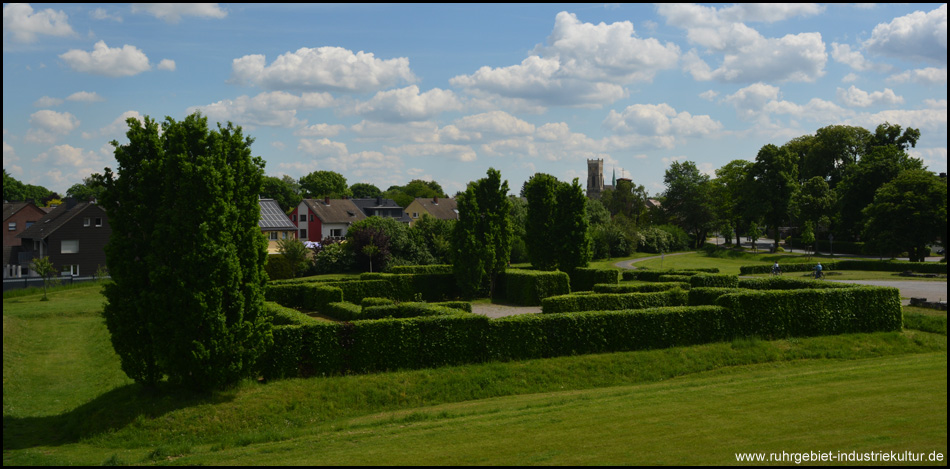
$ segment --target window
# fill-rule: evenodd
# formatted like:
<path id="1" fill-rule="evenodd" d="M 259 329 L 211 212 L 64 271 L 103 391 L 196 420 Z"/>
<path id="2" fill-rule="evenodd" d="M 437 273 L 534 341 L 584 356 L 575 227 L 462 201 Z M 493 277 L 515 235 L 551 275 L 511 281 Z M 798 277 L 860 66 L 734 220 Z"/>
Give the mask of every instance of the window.
<path id="1" fill-rule="evenodd" d="M 413 212 L 412 214 L 412 218 L 414 219 L 418 218 L 418 212 Z"/>
<path id="2" fill-rule="evenodd" d="M 275 241 L 278 239 L 277 236 L 277 232 L 272 232 L 274 231 L 270 232 L 269 233 L 269 240 L 271 240 Z"/>
<path id="3" fill-rule="evenodd" d="M 312 222 L 314 221 L 314 215 L 312 214 L 310 214 L 309 221 Z"/>
<path id="4" fill-rule="evenodd" d="M 10 222 L 8 225 L 8 230 L 11 231 L 15 231 L 16 229 L 16 222 Z"/>
<path id="5" fill-rule="evenodd" d="M 64 276 L 72 276 L 74 277 L 79 275 L 79 265 L 63 265 L 61 275 Z"/>
<path id="6" fill-rule="evenodd" d="M 86 227 L 92 226 L 91 225 L 91 218 L 87 217 L 86 216 L 83 220 L 83 226 Z"/>
<path id="7" fill-rule="evenodd" d="M 95 218 L 95 226 L 98 227 L 102 227 L 102 218 Z"/>
<path id="8" fill-rule="evenodd" d="M 79 240 L 62 240 L 61 245 L 61 254 L 67 254 L 78 253 L 79 247 Z"/>
<path id="9" fill-rule="evenodd" d="M 342 237 L 342 229 L 331 229 L 330 232 L 330 236 L 336 238 Z"/>
<path id="10" fill-rule="evenodd" d="M 282 231 L 281 234 L 281 239 L 286 240 L 288 239 L 288 232 L 284 231 Z"/>
<path id="11" fill-rule="evenodd" d="M 291 220 L 296 223 L 297 221 L 297 216 L 296 214 L 292 214 L 291 216 Z"/>
<path id="12" fill-rule="evenodd" d="M 302 229 L 301 231 L 300 229 L 300 239 L 308 239 L 307 235 L 307 231 L 306 229 Z"/>
<path id="13" fill-rule="evenodd" d="M 35 222 L 36 221 L 27 221 L 26 220 L 25 225 L 26 228 L 30 228 Z"/>

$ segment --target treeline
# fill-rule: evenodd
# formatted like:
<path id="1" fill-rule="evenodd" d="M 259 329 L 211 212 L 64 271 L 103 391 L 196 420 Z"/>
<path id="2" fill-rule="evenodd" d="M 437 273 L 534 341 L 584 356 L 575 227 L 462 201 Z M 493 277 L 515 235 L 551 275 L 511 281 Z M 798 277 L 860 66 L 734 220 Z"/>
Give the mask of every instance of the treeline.
<path id="1" fill-rule="evenodd" d="M 664 219 L 685 229 L 698 246 L 710 231 L 718 231 L 738 243 L 741 235 L 757 238 L 766 234 L 774 238 L 776 250 L 780 240 L 791 235 L 799 236 L 806 246 L 830 238 L 837 242 L 863 242 L 868 254 L 895 256 L 905 252 L 913 261 L 921 261 L 930 252 L 928 245 L 939 242 L 945 246 L 947 234 L 946 213 L 946 179 L 926 170 L 921 160 L 907 155 L 920 137 L 920 130 L 883 123 L 872 132 L 860 127 L 837 125 L 821 128 L 815 134 L 797 137 L 780 146 L 769 144 L 762 147 L 753 161 L 735 160 L 718 169 L 714 178 L 701 174 L 693 162 L 673 163 L 664 176 L 667 189 L 661 196 Z"/>

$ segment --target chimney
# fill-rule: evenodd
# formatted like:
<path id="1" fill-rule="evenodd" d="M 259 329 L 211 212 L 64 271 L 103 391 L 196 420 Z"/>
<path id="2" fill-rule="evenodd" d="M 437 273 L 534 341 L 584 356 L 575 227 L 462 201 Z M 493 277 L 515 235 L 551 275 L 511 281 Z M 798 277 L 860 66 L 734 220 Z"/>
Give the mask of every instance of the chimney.
<path id="1" fill-rule="evenodd" d="M 324 199 L 325 205 L 329 206 L 330 204 L 330 200 L 329 196 L 325 196 L 325 201 Z"/>
<path id="2" fill-rule="evenodd" d="M 433 198 L 433 204 L 438 205 L 438 198 L 439 197 L 435 196 Z"/>
<path id="3" fill-rule="evenodd" d="M 377 198 L 377 206 L 382 206 L 383 204 L 382 200 L 382 196 L 380 195 L 378 195 Z"/>
<path id="4" fill-rule="evenodd" d="M 77 205 L 78 201 L 75 198 L 69 197 L 64 200 L 64 207 L 67 211 L 73 208 Z"/>

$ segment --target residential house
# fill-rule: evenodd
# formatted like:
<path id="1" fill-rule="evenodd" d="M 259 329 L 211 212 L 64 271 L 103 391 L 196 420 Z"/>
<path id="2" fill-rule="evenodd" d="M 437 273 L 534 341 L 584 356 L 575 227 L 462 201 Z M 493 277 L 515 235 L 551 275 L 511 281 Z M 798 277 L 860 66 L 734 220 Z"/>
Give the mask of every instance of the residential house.
<path id="1" fill-rule="evenodd" d="M 316 199 L 305 199 L 291 212 L 291 222 L 296 225 L 298 238 L 302 241 L 320 242 L 326 238 L 341 240 L 345 237 L 348 227 L 353 223 L 367 218 L 363 211 L 349 199 L 332 199 L 326 198 L 322 200 Z"/>
<path id="2" fill-rule="evenodd" d="M 445 220 L 458 220 L 458 213 L 456 201 L 453 199 L 433 197 L 434 198 L 415 198 L 405 210 L 405 214 L 411 218 L 413 222 L 417 220 L 422 216 L 426 214 L 435 218 Z"/>
<path id="3" fill-rule="evenodd" d="M 368 217 L 375 216 L 386 218 L 393 218 L 403 223 L 410 224 L 411 220 L 405 213 L 404 208 L 398 205 L 394 200 L 384 198 L 379 196 L 375 198 L 352 199 L 353 203 Z"/>
<path id="4" fill-rule="evenodd" d="M 5 203 L 3 205 L 3 223 L 5 227 L 3 234 L 3 261 L 4 269 L 3 278 L 13 278 L 25 275 L 27 266 L 21 267 L 18 263 L 18 255 L 20 251 L 21 240 L 16 237 L 48 213 L 31 202 Z"/>
<path id="5" fill-rule="evenodd" d="M 268 240 L 268 254 L 274 254 L 279 251 L 278 244 L 278 240 L 294 239 L 296 236 L 297 226 L 291 222 L 289 217 L 285 214 L 276 201 L 272 199 L 259 199 L 260 213 L 259 227 Z"/>
<path id="6" fill-rule="evenodd" d="M 18 263 L 22 268 L 27 267 L 34 258 L 49 257 L 54 266 L 65 276 L 92 276 L 101 268 L 106 266 L 105 246 L 110 238 L 111 230 L 105 210 L 91 202 L 77 203 L 75 199 L 67 199 L 63 204 L 55 208 L 17 236 L 21 241 Z M 35 272 L 30 272 L 30 276 L 35 276 Z"/>

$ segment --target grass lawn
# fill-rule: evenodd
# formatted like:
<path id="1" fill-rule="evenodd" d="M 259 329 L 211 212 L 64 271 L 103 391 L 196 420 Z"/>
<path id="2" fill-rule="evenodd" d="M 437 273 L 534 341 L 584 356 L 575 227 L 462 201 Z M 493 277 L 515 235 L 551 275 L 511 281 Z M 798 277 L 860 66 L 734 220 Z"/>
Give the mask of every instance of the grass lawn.
<path id="1" fill-rule="evenodd" d="M 51 292 L 49 302 L 38 301 L 42 294 L 3 299 L 4 465 L 135 464 L 202 464 L 307 465 L 404 464 L 473 465 L 734 464 L 737 452 L 882 451 L 946 452 L 947 368 L 946 316 L 928 316 L 943 324 L 943 334 L 909 330 L 899 333 L 862 334 L 770 341 L 751 339 L 681 348 L 349 376 L 242 383 L 231 390 L 198 396 L 171 389 L 148 393 L 122 374 L 98 309 L 103 302 L 97 287 Z"/>

